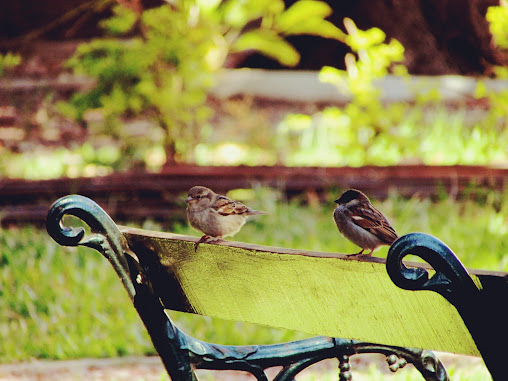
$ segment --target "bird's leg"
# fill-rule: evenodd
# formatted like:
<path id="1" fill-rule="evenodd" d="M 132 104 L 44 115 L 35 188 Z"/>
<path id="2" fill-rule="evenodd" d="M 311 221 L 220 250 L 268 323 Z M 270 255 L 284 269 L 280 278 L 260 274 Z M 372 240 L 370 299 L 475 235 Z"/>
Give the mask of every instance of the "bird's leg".
<path id="1" fill-rule="evenodd" d="M 195 252 L 196 252 L 198 247 L 200 243 L 209 242 L 209 241 L 212 237 L 208 235 L 205 234 L 196 242 L 194 246 L 195 248 Z"/>
<path id="2" fill-rule="evenodd" d="M 221 242 L 224 240 L 222 236 L 214 237 L 204 234 L 200 239 L 200 240 L 195 243 L 195 251 L 197 251 L 197 249 L 200 243 L 216 243 Z"/>
<path id="3" fill-rule="evenodd" d="M 349 257 L 356 257 L 371 256 L 374 250 L 373 248 L 369 253 L 364 254 L 365 249 L 361 248 L 363 249 L 357 253 L 351 254 L 346 255 Z"/>
<path id="4" fill-rule="evenodd" d="M 360 256 L 364 254 L 363 253 L 365 249 L 362 248 L 362 250 L 360 252 L 352 254 L 348 254 L 347 256 L 352 257 Z"/>

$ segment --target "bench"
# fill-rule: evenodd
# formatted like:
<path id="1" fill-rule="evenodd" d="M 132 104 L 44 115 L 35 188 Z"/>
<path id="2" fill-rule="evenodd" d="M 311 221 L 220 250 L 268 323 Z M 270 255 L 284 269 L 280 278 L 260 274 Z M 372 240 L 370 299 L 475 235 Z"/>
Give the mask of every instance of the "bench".
<path id="1" fill-rule="evenodd" d="M 505 305 L 508 289 L 506 273 L 466 270 L 451 250 L 438 239 L 424 233 L 412 233 L 400 238 L 391 246 L 386 260 L 374 257 L 352 258 L 339 254 L 285 249 L 229 241 L 218 244 L 202 244 L 194 251 L 195 237 L 117 226 L 104 210 L 93 201 L 83 196 L 71 195 L 57 200 L 51 207 L 46 220 L 47 231 L 57 243 L 67 246 L 87 246 L 100 252 L 108 259 L 121 280 L 147 330 L 171 380 L 198 380 L 193 369 L 238 370 L 249 372 L 259 381 L 268 380 L 265 371 L 268 367 L 283 366 L 273 381 L 292 380 L 304 369 L 324 359 L 337 358 L 339 362 L 339 380 L 352 380 L 350 356 L 365 353 L 385 354 L 390 370 L 395 371 L 408 363 L 413 364 L 426 380 L 449 380 L 445 367 L 431 350 L 481 356 L 494 380 L 507 380 L 508 374 L 503 361 L 507 352 L 508 334 Z M 231 346 L 203 342 L 184 333 L 176 327 L 166 313 L 167 309 L 306 332 L 317 337 L 292 342 L 269 345 Z M 90 234 L 82 228 L 66 227 L 62 220 L 65 215 L 72 215 L 84 221 L 90 228 Z M 408 254 L 423 258 L 426 264 L 402 261 Z"/>

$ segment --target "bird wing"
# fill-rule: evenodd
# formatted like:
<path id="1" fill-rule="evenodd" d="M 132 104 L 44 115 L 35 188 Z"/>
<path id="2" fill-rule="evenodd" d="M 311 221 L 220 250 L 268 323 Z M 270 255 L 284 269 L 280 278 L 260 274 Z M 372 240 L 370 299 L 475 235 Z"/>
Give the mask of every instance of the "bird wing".
<path id="1" fill-rule="evenodd" d="M 211 207 L 219 214 L 224 216 L 233 215 L 244 215 L 249 212 L 249 208 L 243 204 L 237 201 L 234 201 L 224 196 L 219 195 L 214 203 Z"/>
<path id="2" fill-rule="evenodd" d="M 398 238 L 397 233 L 384 216 L 378 210 L 371 206 L 371 208 L 365 208 L 361 207 L 348 210 L 352 221 L 358 226 L 364 229 L 374 235 L 387 244 L 390 244 Z"/>

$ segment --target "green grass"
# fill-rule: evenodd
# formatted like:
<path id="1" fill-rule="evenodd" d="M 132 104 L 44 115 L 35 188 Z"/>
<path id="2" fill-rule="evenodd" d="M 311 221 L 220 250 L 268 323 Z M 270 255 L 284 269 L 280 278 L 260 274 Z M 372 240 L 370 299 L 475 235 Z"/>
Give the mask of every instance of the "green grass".
<path id="1" fill-rule="evenodd" d="M 11 230 L 3 230 L 0 235 L 0 336 L 2 340 L 0 347 L 0 362 L 6 362 L 36 358 L 67 359 L 87 356 L 100 357 L 154 352 L 148 337 L 143 331 L 143 326 L 115 274 L 108 267 L 108 262 L 97 253 L 85 248 L 62 248 L 55 244 L 44 231 L 29 227 Z"/>
<path id="2" fill-rule="evenodd" d="M 64 359 L 86 357 L 105 357 L 135 354 L 154 354 L 154 350 L 144 328 L 114 272 L 102 256 L 88 248 L 63 248 L 54 243 L 41 228 L 27 226 L 0 231 L 0 362 L 4 363 L 35 358 Z M 401 235 L 415 231 L 427 232 L 440 238 L 453 249 L 467 267 L 508 271 L 506 248 L 508 195 L 488 193 L 482 202 L 467 200 L 456 202 L 448 198 L 435 202 L 425 199 L 403 199 L 394 195 L 384 201 L 374 201 L 376 206 L 386 215 Z M 242 197 L 250 206 L 268 211 L 270 215 L 253 217 L 233 239 L 253 243 L 332 252 L 355 253 L 358 249 L 340 236 L 332 220 L 334 193 L 327 196 L 330 202 L 305 206 L 297 200 L 288 203 L 276 192 L 264 189 L 253 192 L 231 194 Z M 186 332 L 202 340 L 227 344 L 261 344 L 293 340 L 307 337 L 301 333 L 272 329 L 258 326 L 171 312 L 171 318 Z M 170 229 L 177 233 L 200 235 L 185 224 L 179 224 Z M 385 256 L 388 248 L 382 248 L 376 255 Z M 158 227 L 154 224 L 147 222 L 144 227 Z"/>

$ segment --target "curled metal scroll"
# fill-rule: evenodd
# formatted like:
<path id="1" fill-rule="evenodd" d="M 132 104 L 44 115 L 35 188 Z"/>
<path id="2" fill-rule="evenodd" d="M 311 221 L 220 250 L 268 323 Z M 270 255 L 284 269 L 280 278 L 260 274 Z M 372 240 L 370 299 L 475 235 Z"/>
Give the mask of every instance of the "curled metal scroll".
<path id="1" fill-rule="evenodd" d="M 136 292 L 129 273 L 129 267 L 125 254 L 129 251 L 127 243 L 125 239 L 114 222 L 110 217 L 99 205 L 89 198 L 79 195 L 70 195 L 61 198 L 52 205 L 46 219 L 46 228 L 49 235 L 59 244 L 65 246 L 86 246 L 94 249 L 100 252 L 107 258 L 114 268 L 120 278 L 132 300 Z M 63 225 L 63 219 L 65 215 L 72 215 L 80 219 L 88 225 L 93 233 L 89 236 L 85 236 L 85 229 L 81 227 L 77 228 L 70 227 Z"/>
<path id="2" fill-rule="evenodd" d="M 423 233 L 410 233 L 398 239 L 390 248 L 388 253 L 386 265 L 387 271 L 394 284 L 401 288 L 409 290 L 431 290 L 439 293 L 453 304 L 456 300 L 458 289 L 462 293 L 466 292 L 469 293 L 478 291 L 477 287 L 466 269 L 450 248 L 449 248 L 440 240 L 430 235 Z M 435 274 L 429 278 L 429 272 L 421 268 L 409 268 L 403 262 L 403 258 L 408 255 L 414 255 L 419 257 L 426 261 L 435 270 Z"/>
<path id="3" fill-rule="evenodd" d="M 110 217 L 101 207 L 89 198 L 78 195 L 70 195 L 57 200 L 51 207 L 46 220 L 46 228 L 49 234 L 57 243 L 67 246 L 86 246 L 97 250 L 107 258 L 120 278 L 142 320 L 143 320 L 154 345 L 159 354 L 168 373 L 175 380 L 197 381 L 189 361 L 189 353 L 181 349 L 186 346 L 185 336 L 172 322 L 165 313 L 158 297 L 154 296 L 153 291 L 133 253 L 131 251 L 124 236 Z M 82 227 L 76 228 L 68 227 L 63 224 L 64 215 L 71 215 L 80 219 L 90 227 L 92 234 L 87 235 Z"/>
<path id="4" fill-rule="evenodd" d="M 365 343 L 359 342 L 355 342 L 354 348 L 356 354 L 367 353 L 379 353 L 385 355 L 390 371 L 395 372 L 409 363 L 414 365 L 415 368 L 421 373 L 425 380 L 437 380 L 444 381 L 449 380 L 446 370 L 444 366 L 436 355 L 432 351 L 417 349 L 400 347 L 396 347 Z"/>

